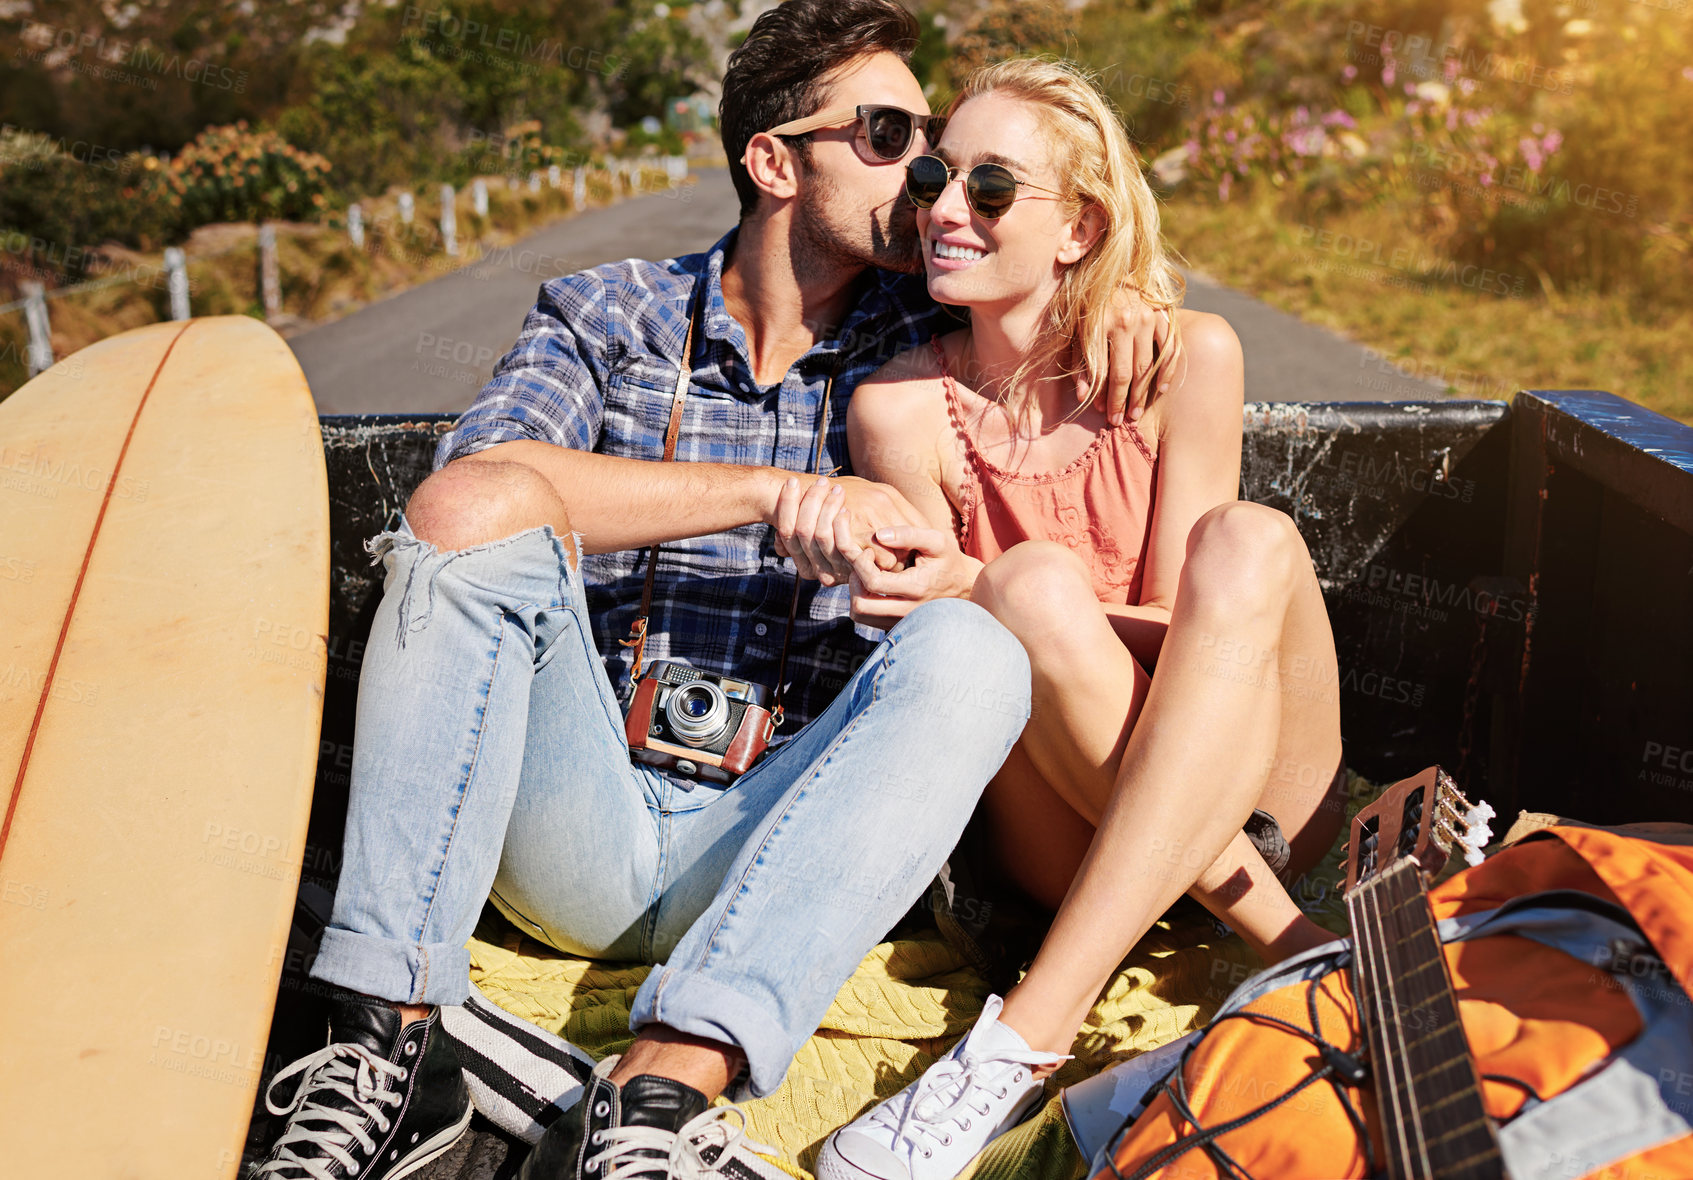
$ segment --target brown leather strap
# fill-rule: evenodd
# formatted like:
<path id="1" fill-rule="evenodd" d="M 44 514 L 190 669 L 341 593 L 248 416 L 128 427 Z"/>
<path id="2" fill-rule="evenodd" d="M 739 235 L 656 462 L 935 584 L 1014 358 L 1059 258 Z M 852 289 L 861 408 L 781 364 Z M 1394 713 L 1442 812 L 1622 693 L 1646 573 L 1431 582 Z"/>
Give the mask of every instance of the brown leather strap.
<path id="1" fill-rule="evenodd" d="M 782 705 L 786 669 L 800 595 L 800 580 L 796 577 L 794 592 L 791 599 L 786 629 L 780 654 L 774 691 L 774 722 L 779 727 L 784 717 Z M 821 464 L 828 426 L 832 387 L 840 368 L 844 353 L 838 352 L 832 369 L 826 382 L 822 404 L 819 413 L 819 423 L 814 450 L 812 469 L 813 473 L 821 473 Z"/>
<path id="2" fill-rule="evenodd" d="M 683 403 L 691 376 L 692 350 L 695 328 L 703 319 L 704 277 L 696 282 L 664 445 L 663 462 L 673 461 L 681 424 Z M 631 626 L 629 639 L 620 642 L 634 649 L 631 676 L 632 683 L 640 679 L 652 597 L 654 592 L 660 544 L 650 547 L 639 613 Z M 778 728 L 784 717 L 782 703 L 785 685 L 785 675 L 800 595 L 800 580 L 796 576 L 773 692 L 773 715 Z M 832 389 L 845 353 L 838 352 L 826 383 L 821 407 L 812 463 L 813 473 L 820 471 L 828 427 Z"/>
<path id="3" fill-rule="evenodd" d="M 703 298 L 697 289 L 689 316 L 671 410 L 666 430 L 662 462 L 673 461 L 681 423 L 683 403 L 691 376 L 692 347 L 695 327 L 702 315 Z M 621 644 L 634 648 L 630 682 L 638 681 L 641 673 L 651 603 L 655 585 L 660 545 L 655 544 L 649 549 L 648 568 L 645 576 L 639 613 L 631 625 L 630 638 Z M 702 288 L 705 281 L 702 277 L 695 288 Z"/>

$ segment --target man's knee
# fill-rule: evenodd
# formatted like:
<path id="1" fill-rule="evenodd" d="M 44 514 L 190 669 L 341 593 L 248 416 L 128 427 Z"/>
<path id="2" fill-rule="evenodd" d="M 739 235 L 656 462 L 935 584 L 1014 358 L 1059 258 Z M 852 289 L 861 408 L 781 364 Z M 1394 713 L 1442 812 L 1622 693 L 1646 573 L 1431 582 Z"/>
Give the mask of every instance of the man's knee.
<path id="1" fill-rule="evenodd" d="M 967 600 L 951 598 L 929 601 L 914 610 L 898 624 L 899 663 L 915 673 L 913 688 L 949 702 L 966 699 L 987 702 L 996 713 L 1015 715 L 1018 725 L 1027 718 L 1031 679 L 1029 658 L 1021 641 L 980 606 Z"/>
<path id="2" fill-rule="evenodd" d="M 556 534 L 569 535 L 570 524 L 565 507 L 552 485 L 530 466 L 514 462 L 460 459 L 425 478 L 408 501 L 404 515 L 414 535 L 441 550 L 454 550 L 498 540 L 544 524 L 552 525 Z"/>

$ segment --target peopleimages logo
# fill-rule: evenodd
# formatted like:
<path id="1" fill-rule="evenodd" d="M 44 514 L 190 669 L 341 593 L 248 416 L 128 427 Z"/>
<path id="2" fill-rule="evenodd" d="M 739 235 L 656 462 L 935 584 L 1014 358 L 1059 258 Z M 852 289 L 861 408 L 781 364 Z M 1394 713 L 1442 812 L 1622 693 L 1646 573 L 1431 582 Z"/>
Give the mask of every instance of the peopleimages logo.
<path id="1" fill-rule="evenodd" d="M 1446 70 L 1446 62 L 1454 62 L 1457 70 L 1466 76 L 1504 81 L 1566 95 L 1573 93 L 1574 74 L 1571 70 L 1545 66 L 1524 58 L 1513 58 L 1489 52 L 1485 53 L 1453 42 L 1439 42 L 1429 35 L 1375 26 L 1362 21 L 1350 21 L 1347 29 L 1348 59 L 1365 64 L 1384 64 L 1398 55 L 1404 57 L 1404 67 L 1413 75 L 1426 76 Z M 1379 51 L 1371 54 L 1360 49 L 1360 45 Z"/>
<path id="2" fill-rule="evenodd" d="M 458 17 L 446 10 L 408 5 L 404 10 L 402 24 L 405 29 L 418 28 L 424 37 L 450 43 L 453 56 L 469 56 L 477 49 L 510 58 L 522 58 L 562 68 L 598 73 L 608 78 L 620 77 L 626 64 L 622 58 L 595 48 L 567 44 L 544 37 L 538 38 L 513 28 L 489 26 L 486 22 Z"/>
<path id="3" fill-rule="evenodd" d="M 1490 189 L 1501 189 L 1558 204 L 1571 204 L 1603 213 L 1608 213 L 1637 219 L 1638 196 L 1601 185 L 1571 180 L 1554 174 L 1536 172 L 1525 166 L 1498 167 L 1486 153 L 1445 150 L 1423 143 L 1412 146 L 1411 157 L 1414 163 L 1426 165 L 1447 176 L 1466 178 L 1470 176 L 1487 177 Z"/>
<path id="4" fill-rule="evenodd" d="M 118 67 L 144 71 L 157 76 L 172 76 L 187 82 L 240 93 L 245 92 L 249 73 L 152 46 L 145 42 L 135 43 L 107 38 L 101 33 L 61 27 L 26 19 L 19 39 L 22 46 L 35 46 L 37 51 L 29 54 L 21 46 L 14 54 L 14 59 L 40 60 L 51 52 L 66 55 L 73 71 L 110 80 L 148 84 L 151 80 L 123 73 Z M 80 60 L 86 52 L 93 61 Z"/>
<path id="5" fill-rule="evenodd" d="M 1437 282 L 1456 284 L 1469 289 L 1506 296 L 1522 295 L 1526 285 L 1524 278 L 1477 265 L 1461 263 L 1407 247 L 1388 248 L 1387 244 L 1341 232 L 1326 230 L 1310 225 L 1302 225 L 1298 237 L 1299 245 L 1333 255 L 1348 262 L 1387 270 L 1414 282 L 1424 283 Z"/>
<path id="6" fill-rule="evenodd" d="M 1454 608 L 1486 616 L 1521 622 L 1532 618 L 1536 612 L 1535 603 L 1517 595 L 1496 593 L 1472 586 L 1461 586 L 1429 575 L 1399 570 L 1371 562 L 1365 582 L 1367 588 L 1377 594 L 1407 600 L 1429 608 Z"/>
<path id="7" fill-rule="evenodd" d="M 111 171 L 118 168 L 125 153 L 119 149 L 91 143 L 87 141 L 41 136 L 36 140 L 41 149 L 50 148 L 60 156 L 67 157 L 78 163 Z M 44 151 L 27 159 L 22 155 L 0 152 L 0 165 L 26 164 L 31 170 L 39 170 L 42 165 Z M 0 138 L 33 134 L 26 129 L 10 123 L 0 123 Z"/>

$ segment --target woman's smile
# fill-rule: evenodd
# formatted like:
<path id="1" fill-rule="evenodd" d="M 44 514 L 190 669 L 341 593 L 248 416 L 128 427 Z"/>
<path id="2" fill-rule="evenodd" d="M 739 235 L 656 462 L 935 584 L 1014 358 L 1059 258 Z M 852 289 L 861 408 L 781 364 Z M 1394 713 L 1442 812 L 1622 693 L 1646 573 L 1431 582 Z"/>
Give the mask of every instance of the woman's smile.
<path id="1" fill-rule="evenodd" d="M 931 243 L 930 258 L 936 269 L 950 271 L 963 269 L 987 257 L 987 251 L 981 247 L 960 242 L 955 242 L 944 239 L 936 239 Z"/>

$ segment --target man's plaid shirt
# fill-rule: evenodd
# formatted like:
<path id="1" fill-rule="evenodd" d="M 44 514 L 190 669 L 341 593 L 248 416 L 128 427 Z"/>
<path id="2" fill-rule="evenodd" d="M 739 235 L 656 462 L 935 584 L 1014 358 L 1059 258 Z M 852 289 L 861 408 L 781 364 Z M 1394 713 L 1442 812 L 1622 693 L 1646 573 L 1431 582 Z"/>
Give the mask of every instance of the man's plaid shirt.
<path id="1" fill-rule="evenodd" d="M 835 334 L 800 357 L 779 386 L 764 390 L 755 385 L 742 328 L 727 312 L 721 292 L 722 267 L 736 235 L 733 229 L 707 252 L 659 262 L 626 259 L 544 283 L 513 349 L 497 364 L 493 378 L 438 444 L 433 467 L 502 442 L 526 438 L 622 457 L 661 461 L 694 284 L 706 282 L 702 341 L 698 338 L 675 459 L 810 471 L 825 383 L 839 355 L 822 469 L 851 470 L 845 429 L 847 400 L 854 386 L 902 350 L 925 343 L 942 322 L 921 277 L 872 272 L 862 281 L 860 297 Z M 669 658 L 773 687 L 795 576 L 793 562 L 775 555 L 773 529 L 761 523 L 662 546 L 649 628 L 646 660 Z M 778 741 L 823 710 L 867 656 L 876 632 L 851 623 L 847 587 L 802 586 L 788 669 L 787 717 Z M 631 651 L 621 646 L 638 611 L 649 549 L 585 556 L 582 568 L 594 635 L 614 688 L 627 700 Z"/>

